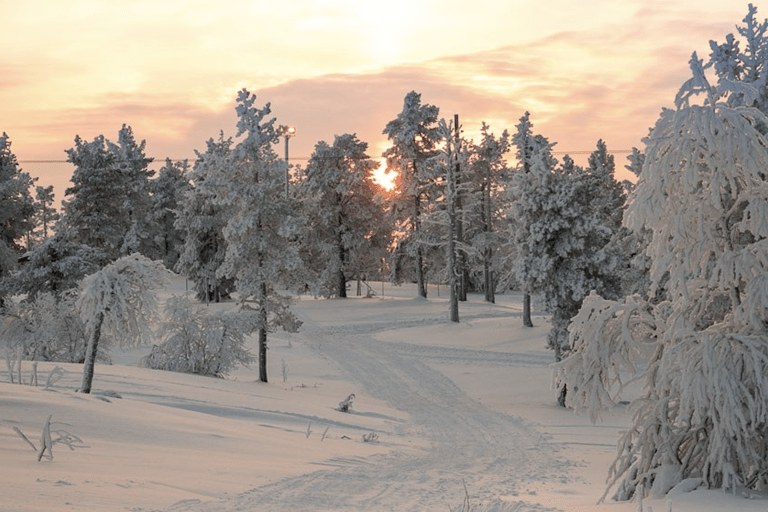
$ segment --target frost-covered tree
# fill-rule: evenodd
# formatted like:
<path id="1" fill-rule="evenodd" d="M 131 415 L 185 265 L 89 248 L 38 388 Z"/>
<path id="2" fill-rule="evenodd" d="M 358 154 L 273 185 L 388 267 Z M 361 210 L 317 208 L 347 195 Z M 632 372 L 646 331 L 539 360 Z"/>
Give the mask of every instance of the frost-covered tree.
<path id="1" fill-rule="evenodd" d="M 16 268 L 18 256 L 23 252 L 22 244 L 25 235 L 31 230 L 34 211 L 33 201 L 30 192 L 33 181 L 29 174 L 24 172 L 20 169 L 16 156 L 11 150 L 11 140 L 4 132 L 0 138 L 0 280 L 9 275 L 12 270 Z M 0 288 L 0 306 L 2 306 L 6 293 Z"/>
<path id="2" fill-rule="evenodd" d="M 572 317 L 578 312 L 584 298 L 594 289 L 611 298 L 617 298 L 621 290 L 617 269 L 622 263 L 621 258 L 607 249 L 608 243 L 620 228 L 622 208 L 625 200 L 622 185 L 615 180 L 613 159 L 603 142 L 599 140 L 597 150 L 589 157 L 589 167 L 581 169 L 567 155 L 561 166 L 550 168 L 551 157 L 543 152 L 526 173 L 518 173 L 514 182 L 515 198 L 512 214 L 522 220 L 526 230 L 518 229 L 515 234 L 519 257 L 516 271 L 521 282 L 528 283 L 530 291 L 541 295 L 545 307 L 552 312 L 552 327 L 548 340 L 549 347 L 554 350 L 556 362 L 569 353 L 568 326 Z M 566 387 L 560 386 L 559 403 L 564 404 Z"/>
<path id="3" fill-rule="evenodd" d="M 9 301 L 3 311 L 3 315 L 0 321 L 0 338 L 4 343 L 10 359 L 18 357 L 22 359 L 82 363 L 85 358 L 85 335 L 84 326 L 75 306 L 76 294 L 71 292 L 57 296 L 50 293 L 42 293 L 27 301 Z"/>
<path id="4" fill-rule="evenodd" d="M 35 187 L 35 199 L 34 206 L 33 225 L 31 230 L 28 234 L 27 249 L 31 249 L 36 245 L 49 238 L 53 232 L 60 217 L 58 210 L 54 206 L 55 195 L 53 191 L 53 184 L 45 187 L 39 185 Z"/>
<path id="5" fill-rule="evenodd" d="M 305 169 L 298 193 L 306 218 L 306 231 L 302 241 L 302 251 L 306 266 L 318 275 L 321 294 L 346 297 L 347 280 L 379 270 L 381 259 L 386 253 L 389 237 L 379 193 L 379 187 L 373 180 L 373 171 L 380 165 L 366 154 L 368 143 L 359 140 L 353 133 L 336 136 L 332 146 L 323 141 L 318 143 Z"/>
<path id="6" fill-rule="evenodd" d="M 248 365 L 253 361 L 253 357 L 245 345 L 246 337 L 257 328 L 257 312 L 250 309 L 230 311 L 212 311 L 204 306 L 192 303 L 188 298 L 175 296 L 167 301 L 163 311 L 165 317 L 158 334 L 162 342 L 154 346 L 151 353 L 142 359 L 141 366 L 154 369 L 219 377 L 224 377 L 238 364 Z"/>
<path id="7" fill-rule="evenodd" d="M 192 186 L 181 198 L 175 221 L 174 227 L 182 233 L 183 242 L 175 270 L 194 281 L 199 300 L 218 302 L 229 298 L 234 290 L 234 279 L 221 276 L 217 273 L 224 260 L 227 246 L 223 231 L 232 214 L 234 209 L 215 200 L 226 185 L 226 174 L 231 171 L 232 149 L 232 138 L 225 138 L 222 132 L 218 140 L 208 139 L 205 153 L 197 152 L 198 157 L 189 176 Z"/>
<path id="8" fill-rule="evenodd" d="M 151 327 L 158 317 L 158 306 L 156 290 L 165 286 L 169 281 L 168 272 L 161 262 L 150 260 L 138 253 L 122 257 L 93 274 L 86 277 L 81 284 L 77 301 L 77 307 L 84 323 L 88 342 L 85 356 L 82 385 L 79 392 L 90 393 L 94 376 L 94 371 L 100 345 L 103 337 L 107 336 L 121 347 L 136 346 L 151 342 Z"/>
<path id="9" fill-rule="evenodd" d="M 238 93 L 236 110 L 238 117 L 238 137 L 244 136 L 232 152 L 228 165 L 219 167 L 207 177 L 217 186 L 214 202 L 232 211 L 223 232 L 226 242 L 226 254 L 217 276 L 235 279 L 242 307 L 250 307 L 258 311 L 257 326 L 259 341 L 259 380 L 267 383 L 267 333 L 278 326 L 291 331 L 296 330 L 301 323 L 290 311 L 291 299 L 278 293 L 278 287 L 299 282 L 303 276 L 303 267 L 298 248 L 303 229 L 303 221 L 298 206 L 285 196 L 285 162 L 277 156 L 273 148 L 278 139 L 274 124 L 276 118 L 266 119 L 270 112 L 270 104 L 258 109 L 255 105 L 256 96 L 244 89 Z"/>
<path id="10" fill-rule="evenodd" d="M 623 436 L 609 476 L 612 484 L 618 483 L 616 498 L 628 499 L 638 492 L 662 494 L 684 478 L 698 477 L 711 486 L 732 489 L 743 487 L 764 489 L 768 484 L 768 341 L 768 183 L 768 141 L 765 130 L 768 119 L 756 106 L 763 88 L 723 77 L 715 87 L 708 82 L 702 62 L 694 55 L 690 62 L 693 75 L 676 96 L 676 108 L 664 110 L 646 141 L 645 164 L 625 215 L 625 225 L 636 231 L 650 229 L 653 238 L 645 251 L 650 260 L 650 299 L 636 294 L 616 302 L 592 294 L 570 326 L 573 355 L 559 365 L 559 376 L 570 385 L 569 404 L 597 418 L 600 408 L 616 403 L 625 375 L 642 371 L 645 384 L 631 427 Z"/>
<path id="11" fill-rule="evenodd" d="M 464 207 L 470 217 L 470 223 L 465 231 L 465 240 L 479 253 L 482 267 L 482 286 L 486 301 L 494 303 L 497 278 L 495 255 L 501 245 L 500 234 L 501 225 L 500 213 L 502 209 L 502 186 L 507 170 L 505 155 L 510 151 L 511 143 L 509 134 L 506 130 L 498 137 L 494 136 L 487 124 L 483 123 L 481 129 L 481 140 L 477 145 L 473 144 L 469 150 L 468 161 L 469 172 L 466 173 L 472 186 L 472 197 Z"/>
<path id="12" fill-rule="evenodd" d="M 439 107 L 421 103 L 421 95 L 412 90 L 405 96 L 403 109 L 396 118 L 388 123 L 383 131 L 393 145 L 382 153 L 386 159 L 388 169 L 396 173 L 394 181 L 395 190 L 391 195 L 390 211 L 399 232 L 403 235 L 398 244 L 401 251 L 413 258 L 415 266 L 415 275 L 419 296 L 426 298 L 427 294 L 424 272 L 424 249 L 419 240 L 422 230 L 421 218 L 428 203 L 435 184 L 434 169 L 428 165 L 428 160 L 437 154 L 437 146 L 441 141 L 438 126 Z"/>
<path id="13" fill-rule="evenodd" d="M 105 252 L 111 260 L 136 251 L 146 251 L 149 236 L 147 225 L 150 210 L 149 179 L 154 172 L 147 169 L 152 159 L 145 156 L 145 141 L 137 143 L 130 127 L 124 125 L 118 134 L 118 143 L 112 143 L 101 134 L 92 141 L 86 142 L 76 135 L 74 148 L 67 149 L 68 161 L 76 167 L 71 180 L 72 186 L 66 189 L 65 194 L 68 198 L 63 203 L 64 215 L 62 219 L 73 241 L 85 244 Z"/>
<path id="14" fill-rule="evenodd" d="M 63 232 L 59 232 L 54 236 L 45 240 L 30 251 L 27 262 L 6 281 L 8 289 L 12 293 L 25 295 L 30 299 L 34 299 L 38 294 L 49 293 L 57 297 L 78 287 L 81 279 L 109 263 L 108 257 L 105 253 L 87 245 L 75 242 Z"/>
<path id="15" fill-rule="evenodd" d="M 524 259 L 530 257 L 530 249 L 526 247 L 531 235 L 531 223 L 536 221 L 540 208 L 535 197 L 541 192 L 538 188 L 539 177 L 549 175 L 557 163 L 550 150 L 556 143 L 551 143 L 543 136 L 539 134 L 534 135 L 529 112 L 526 112 L 521 118 L 512 137 L 512 143 L 516 149 L 517 166 L 513 175 L 515 182 L 508 187 L 508 203 L 514 205 L 513 213 L 507 216 L 511 233 L 511 254 Z M 532 285 L 528 276 L 523 276 L 522 285 L 524 297 L 522 318 L 525 326 L 532 327 L 531 310 L 531 301 Z M 512 272 L 504 281 L 510 283 L 512 275 L 520 277 L 520 272 Z M 540 176 L 528 176 L 535 170 Z M 519 263 L 513 262 L 512 269 L 518 267 Z"/>
<path id="16" fill-rule="evenodd" d="M 725 43 L 719 44 L 714 41 L 710 41 L 711 52 L 708 65 L 713 67 L 716 75 L 723 83 L 738 82 L 751 85 L 750 92 L 732 90 L 725 101 L 731 106 L 750 106 L 760 109 L 763 113 L 768 114 L 768 91 L 766 87 L 768 80 L 768 20 L 760 22 L 756 19 L 757 9 L 754 5 L 749 4 L 748 13 L 743 20 L 744 25 L 736 28 L 743 40 L 739 40 L 732 34 L 727 34 Z"/>
<path id="17" fill-rule="evenodd" d="M 166 163 L 160 170 L 156 179 L 150 182 L 152 195 L 151 222 L 154 244 L 156 251 L 156 258 L 162 259 L 167 268 L 172 269 L 176 267 L 184 242 L 184 232 L 174 225 L 179 214 L 180 205 L 186 193 L 190 190 L 189 173 L 189 165 L 187 160 L 174 162 L 166 158 Z"/>

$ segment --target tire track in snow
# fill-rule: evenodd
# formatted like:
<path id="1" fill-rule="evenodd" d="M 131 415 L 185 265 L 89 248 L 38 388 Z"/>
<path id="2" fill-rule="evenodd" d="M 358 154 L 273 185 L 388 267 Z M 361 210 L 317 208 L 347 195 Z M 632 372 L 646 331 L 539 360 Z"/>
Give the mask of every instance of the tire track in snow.
<path id="1" fill-rule="evenodd" d="M 199 504 L 174 510 L 225 512 L 248 510 L 335 511 L 383 510 L 416 511 L 445 510 L 462 502 L 465 483 L 474 503 L 515 501 L 537 483 L 568 480 L 570 463 L 559 459 L 545 438 L 522 419 L 498 413 L 470 398 L 446 376 L 425 364 L 425 360 L 448 360 L 477 364 L 482 362 L 515 366 L 543 366 L 550 364 L 523 355 L 376 341 L 371 334 L 386 328 L 403 328 L 403 323 L 316 327 L 310 320 L 304 324 L 303 333 L 306 343 L 337 364 L 348 379 L 369 394 L 409 414 L 410 420 L 399 426 L 395 435 L 413 439 L 426 439 L 429 447 L 425 450 L 397 451 L 269 484 L 219 502 Z M 528 505 L 521 502 L 501 509 L 528 512 L 549 510 L 537 505 Z"/>

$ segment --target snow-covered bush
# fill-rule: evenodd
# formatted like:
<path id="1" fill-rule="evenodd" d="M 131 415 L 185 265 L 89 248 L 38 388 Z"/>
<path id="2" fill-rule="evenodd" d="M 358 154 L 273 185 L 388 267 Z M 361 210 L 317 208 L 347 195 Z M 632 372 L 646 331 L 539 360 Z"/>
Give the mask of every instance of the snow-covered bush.
<path id="1" fill-rule="evenodd" d="M 63 294 L 57 297 L 49 293 L 41 293 L 33 301 L 25 302 L 8 301 L 3 309 L 3 315 L 0 324 L 0 339 L 4 340 L 6 351 L 16 357 L 20 354 L 21 359 L 79 363 L 83 361 L 85 356 L 85 336 L 84 325 L 75 307 L 76 295 L 72 293 Z"/>
<path id="2" fill-rule="evenodd" d="M 618 484 L 617 499 L 630 499 L 636 492 L 665 493 L 682 479 L 700 477 L 710 486 L 728 489 L 768 487 L 768 223 L 768 139 L 765 134 L 768 117 L 754 106 L 759 90 L 750 84 L 722 79 L 717 87 L 709 84 L 702 62 L 694 55 L 690 62 L 693 76 L 678 93 L 676 110 L 664 110 L 647 140 L 646 160 L 626 214 L 626 226 L 638 232 L 647 228 L 653 235 L 646 252 L 651 262 L 649 299 L 633 296 L 620 301 L 608 301 L 592 295 L 570 325 L 573 355 L 558 366 L 558 377 L 569 385 L 568 404 L 596 416 L 600 407 L 614 403 L 624 375 L 641 371 L 646 385 L 637 403 L 633 424 L 620 440 L 618 456 L 610 470 L 610 482 Z M 691 103 L 703 94 L 703 105 Z"/>
<path id="3" fill-rule="evenodd" d="M 142 359 L 141 365 L 148 368 L 220 377 L 227 375 L 237 364 L 249 365 L 255 359 L 245 346 L 246 337 L 257 328 L 257 314 L 254 310 L 244 309 L 233 311 L 214 311 L 193 302 L 187 298 L 175 296 L 168 300 L 165 307 L 165 320 L 160 331 L 162 342 L 154 346 L 151 353 Z"/>

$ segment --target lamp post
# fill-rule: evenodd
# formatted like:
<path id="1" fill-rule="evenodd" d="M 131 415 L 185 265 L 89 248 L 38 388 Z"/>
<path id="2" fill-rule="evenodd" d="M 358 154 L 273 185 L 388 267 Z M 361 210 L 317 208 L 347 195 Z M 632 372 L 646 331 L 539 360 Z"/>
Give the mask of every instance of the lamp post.
<path id="1" fill-rule="evenodd" d="M 285 187 L 285 194 L 287 200 L 289 196 L 289 170 L 290 166 L 289 159 L 289 142 L 290 138 L 296 134 L 296 128 L 292 126 L 286 126 L 283 131 L 283 135 L 285 140 L 285 160 L 286 164 Z"/>

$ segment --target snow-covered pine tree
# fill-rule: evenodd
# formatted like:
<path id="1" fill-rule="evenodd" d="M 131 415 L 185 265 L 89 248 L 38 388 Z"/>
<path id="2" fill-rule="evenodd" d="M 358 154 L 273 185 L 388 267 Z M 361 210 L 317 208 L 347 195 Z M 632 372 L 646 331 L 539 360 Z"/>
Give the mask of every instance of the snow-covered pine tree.
<path id="1" fill-rule="evenodd" d="M 290 284 L 303 284 L 303 267 L 298 248 L 298 242 L 303 233 L 304 223 L 298 206 L 285 196 L 285 162 L 278 158 L 273 148 L 278 139 L 274 124 L 275 118 L 265 119 L 270 113 L 270 104 L 258 109 L 255 105 L 256 96 L 244 89 L 238 93 L 236 110 L 238 117 L 238 137 L 244 136 L 232 152 L 228 165 L 219 167 L 206 177 L 217 187 L 213 203 L 223 206 L 232 212 L 223 231 L 226 242 L 226 253 L 223 263 L 217 272 L 217 276 L 235 279 L 242 307 L 252 307 L 258 312 L 259 360 L 259 380 L 267 383 L 267 333 L 277 326 L 290 331 L 298 329 L 300 322 L 290 311 L 291 299 L 278 293 L 276 288 Z"/>
<path id="2" fill-rule="evenodd" d="M 175 225 L 181 203 L 185 195 L 191 188 L 189 180 L 189 165 L 187 160 L 174 162 L 167 158 L 165 165 L 161 168 L 156 179 L 150 182 L 152 194 L 151 224 L 157 259 L 162 259 L 167 268 L 173 269 L 178 261 L 180 252 L 184 243 L 184 233 L 179 229 Z"/>
<path id="3" fill-rule="evenodd" d="M 539 172 L 547 174 L 554 168 L 557 162 L 550 152 L 555 143 L 551 143 L 541 134 L 534 135 L 529 112 L 525 112 L 521 118 L 512 137 L 512 143 L 516 148 L 517 166 L 513 174 L 512 182 L 508 189 L 508 203 L 513 205 L 513 214 L 507 216 L 511 233 L 512 248 L 509 252 L 525 259 L 527 251 L 523 247 L 529 237 L 530 223 L 535 220 L 538 208 L 535 201 L 530 200 L 527 195 L 536 193 L 537 179 L 528 176 L 536 165 Z M 524 295 L 522 319 L 525 326 L 532 327 L 531 310 L 531 283 L 524 278 L 521 282 Z M 510 283 L 512 274 L 519 278 L 520 273 L 514 270 L 503 282 Z M 513 268 L 518 266 L 518 262 L 512 262 Z"/>
<path id="4" fill-rule="evenodd" d="M 26 234 L 31 230 L 34 211 L 33 200 L 29 191 L 33 181 L 29 174 L 20 169 L 16 156 L 11 150 L 11 141 L 7 134 L 3 133 L 0 137 L 0 203 L 2 207 L 0 211 L 0 280 L 8 276 L 12 270 L 17 267 L 17 261 L 23 250 L 21 244 Z M 2 306 L 6 293 L 0 285 L 0 306 Z"/>
<path id="5" fill-rule="evenodd" d="M 298 191 L 307 224 L 306 232 L 302 239 L 302 256 L 307 267 L 317 274 L 321 294 L 346 297 L 346 286 L 349 279 L 379 270 L 381 259 L 385 256 L 390 234 L 385 221 L 379 186 L 373 180 L 372 172 L 380 165 L 366 154 L 368 143 L 359 140 L 353 133 L 336 136 L 332 146 L 324 141 L 318 143 L 305 169 Z"/>
<path id="6" fill-rule="evenodd" d="M 662 495 L 683 478 L 700 477 L 710 486 L 734 490 L 739 487 L 764 488 L 768 485 L 768 427 L 768 342 L 768 188 L 765 171 L 768 167 L 767 117 L 753 105 L 759 104 L 760 89 L 752 83 L 737 82 L 722 76 L 717 86 L 710 85 L 702 63 L 694 54 L 691 60 L 692 78 L 684 84 L 677 96 L 675 109 L 664 109 L 646 141 L 645 164 L 626 213 L 626 224 L 634 230 L 651 229 L 653 238 L 646 251 L 650 261 L 650 301 L 637 295 L 615 302 L 591 295 L 571 324 L 573 355 L 559 365 L 559 375 L 574 392 L 569 395 L 569 404 L 596 417 L 601 407 L 614 404 L 624 376 L 644 365 L 645 386 L 631 427 L 622 437 L 610 474 L 611 487 L 618 482 L 617 499 L 628 499 L 640 491 Z"/>
<path id="7" fill-rule="evenodd" d="M 64 232 L 60 231 L 33 248 L 28 257 L 28 261 L 16 272 L 6 280 L 7 289 L 12 293 L 26 295 L 28 299 L 33 299 L 40 293 L 50 293 L 58 297 L 64 293 L 77 288 L 81 279 L 87 275 L 92 274 L 109 262 L 107 255 L 103 252 L 87 245 L 76 242 Z"/>
<path id="8" fill-rule="evenodd" d="M 112 143 L 100 134 L 91 142 L 85 142 L 77 135 L 75 139 L 75 146 L 67 151 L 68 159 L 76 168 L 71 179 L 72 185 L 64 193 L 70 198 L 63 202 L 64 213 L 62 221 L 73 240 L 103 251 L 113 260 L 130 252 L 144 249 L 147 236 L 147 216 L 149 212 L 149 177 L 154 173 L 146 168 L 152 160 L 144 155 L 145 142 L 136 143 L 131 128 L 124 125 L 118 134 L 118 143 Z"/>
<path id="9" fill-rule="evenodd" d="M 396 118 L 389 122 L 383 131 L 392 143 L 391 147 L 384 151 L 383 155 L 386 159 L 388 168 L 396 173 L 394 181 L 395 189 L 390 195 L 390 212 L 398 231 L 404 235 L 399 241 L 395 257 L 400 257 L 404 253 L 414 259 L 415 273 L 419 296 L 426 298 L 427 294 L 424 272 L 424 249 L 418 240 L 422 230 L 421 217 L 429 201 L 435 182 L 434 170 L 427 165 L 427 161 L 436 154 L 436 148 L 441 141 L 437 126 L 439 111 L 437 106 L 421 103 L 421 94 L 411 90 L 405 97 L 403 109 Z M 398 269 L 399 263 L 395 262 L 394 267 Z"/>
<path id="10" fill-rule="evenodd" d="M 90 394 L 94 375 L 94 368 L 102 338 L 108 335 L 108 339 L 116 341 L 120 347 L 137 346 L 151 341 L 151 326 L 157 320 L 158 310 L 156 290 L 165 286 L 169 282 L 168 273 L 160 261 L 152 261 L 139 254 L 133 254 L 118 259 L 97 272 L 86 277 L 81 284 L 77 301 L 77 307 L 84 323 L 88 341 L 86 349 L 83 379 L 80 392 Z"/>
<path id="11" fill-rule="evenodd" d="M 33 222 L 33 226 L 28 235 L 27 249 L 30 250 L 37 245 L 51 236 L 60 217 L 58 210 L 54 206 L 55 195 L 53 191 L 53 184 L 45 187 L 39 185 L 35 187 L 35 196 Z"/>
<path id="12" fill-rule="evenodd" d="M 615 180 L 613 159 L 603 142 L 599 141 L 596 149 L 589 158 L 589 167 L 581 169 L 566 155 L 561 166 L 550 168 L 553 159 L 548 152 L 542 152 L 532 163 L 528 172 L 517 173 L 514 182 L 515 198 L 512 215 L 521 220 L 526 229 L 516 231 L 517 252 L 519 256 L 516 272 L 521 282 L 527 282 L 530 291 L 541 295 L 545 307 L 552 312 L 552 328 L 548 338 L 549 347 L 554 350 L 556 363 L 569 354 L 568 327 L 572 317 L 578 312 L 583 300 L 594 289 L 608 297 L 617 298 L 621 290 L 618 270 L 624 266 L 622 258 L 609 250 L 608 243 L 619 230 L 625 198 L 622 185 Z M 567 385 L 559 385 L 559 404 L 565 405 Z"/>
<path id="13" fill-rule="evenodd" d="M 217 181 L 224 180 L 231 167 L 232 138 L 224 138 L 223 131 L 218 140 L 208 139 L 206 153 L 196 152 L 198 157 L 189 176 L 193 186 L 182 195 L 176 217 L 174 227 L 182 233 L 183 241 L 175 270 L 193 281 L 199 300 L 217 302 L 229 298 L 234 289 L 234 279 L 220 276 L 218 271 L 224 260 L 227 245 L 222 231 L 233 213 L 233 208 L 214 201 L 221 186 Z"/>
<path id="14" fill-rule="evenodd" d="M 479 253 L 482 267 L 482 276 L 481 287 L 484 292 L 486 301 L 494 303 L 497 274 L 495 256 L 501 243 L 499 230 L 501 226 L 498 212 L 502 211 L 501 188 L 504 177 L 507 173 L 507 165 L 504 157 L 509 152 L 511 145 L 509 133 L 505 129 L 499 138 L 490 132 L 490 127 L 483 121 L 481 129 L 481 141 L 477 144 L 472 143 L 468 149 L 468 171 L 464 173 L 472 187 L 469 199 L 464 205 L 465 217 L 468 221 L 465 225 L 465 241 Z"/>

